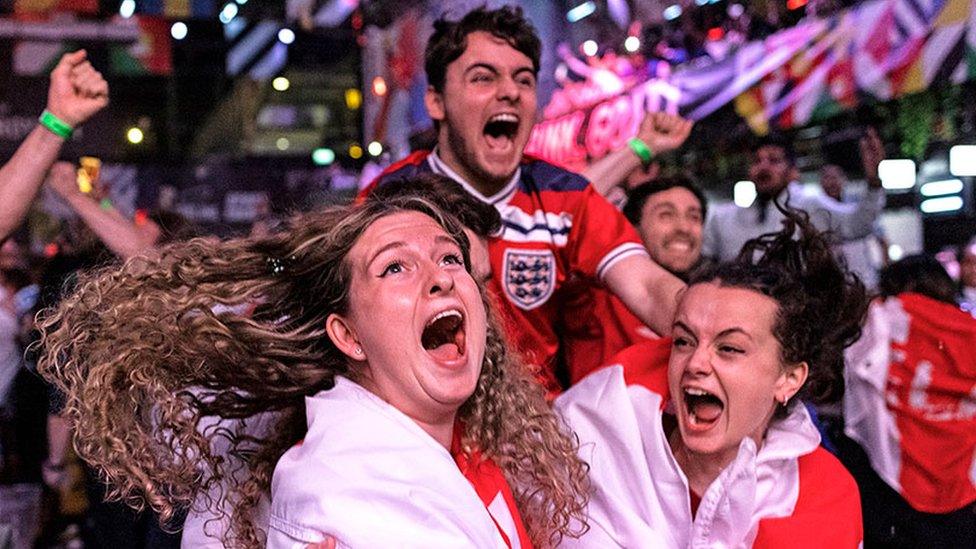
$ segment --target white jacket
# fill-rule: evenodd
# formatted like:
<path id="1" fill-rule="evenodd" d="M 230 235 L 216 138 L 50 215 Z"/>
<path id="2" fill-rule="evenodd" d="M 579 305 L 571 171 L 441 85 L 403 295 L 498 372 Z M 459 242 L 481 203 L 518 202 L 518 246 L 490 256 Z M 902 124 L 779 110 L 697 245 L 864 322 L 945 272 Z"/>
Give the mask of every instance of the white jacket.
<path id="1" fill-rule="evenodd" d="M 322 541 L 325 535 L 336 537 L 340 547 L 507 548 L 487 509 L 468 480 L 463 476 L 449 452 L 404 414 L 348 379 L 337 378 L 336 387 L 305 399 L 309 426 L 304 442 L 286 451 L 277 465 L 273 475 L 268 548 L 304 548 L 307 544 Z"/>
<path id="2" fill-rule="evenodd" d="M 686 477 L 673 457 L 661 420 L 662 396 L 638 385 L 626 385 L 623 368 L 616 365 L 593 373 L 555 400 L 556 409 L 580 438 L 582 459 L 591 465 L 590 477 L 593 488 L 588 509 L 590 531 L 579 540 L 565 539 L 562 547 L 620 547 L 751 547 L 756 539 L 763 519 L 792 516 L 801 490 L 799 458 L 819 451 L 820 436 L 803 406 L 795 406 L 788 417 L 772 422 L 760 450 L 750 438 L 743 439 L 737 457 L 706 490 L 694 520 L 691 513 L 689 489 Z M 860 514 L 854 482 L 831 456 L 819 456 L 815 463 L 821 467 L 817 488 L 806 495 L 818 495 L 822 483 L 842 486 L 845 503 L 857 509 L 856 517 L 835 517 L 829 528 L 856 528 L 847 538 L 854 547 L 860 540 Z M 795 535 L 802 539 L 805 533 L 800 525 L 815 521 L 805 520 L 796 524 Z M 840 483 L 833 480 L 836 475 L 847 475 Z M 836 495 L 836 487 L 826 490 Z"/>

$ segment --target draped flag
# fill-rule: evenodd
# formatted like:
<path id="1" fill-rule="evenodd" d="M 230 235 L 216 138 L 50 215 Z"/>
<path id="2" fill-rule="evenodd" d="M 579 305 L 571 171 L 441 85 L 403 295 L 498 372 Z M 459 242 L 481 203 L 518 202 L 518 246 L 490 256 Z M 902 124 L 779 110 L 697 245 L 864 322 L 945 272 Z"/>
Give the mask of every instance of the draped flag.
<path id="1" fill-rule="evenodd" d="M 962 508 L 976 500 L 976 359 L 971 351 L 976 335 L 976 319 L 955 305 L 939 302 L 918 294 L 907 293 L 872 305 L 862 336 L 846 353 L 844 410 L 847 434 L 863 446 L 876 473 L 915 509 L 930 513 L 946 513 Z"/>

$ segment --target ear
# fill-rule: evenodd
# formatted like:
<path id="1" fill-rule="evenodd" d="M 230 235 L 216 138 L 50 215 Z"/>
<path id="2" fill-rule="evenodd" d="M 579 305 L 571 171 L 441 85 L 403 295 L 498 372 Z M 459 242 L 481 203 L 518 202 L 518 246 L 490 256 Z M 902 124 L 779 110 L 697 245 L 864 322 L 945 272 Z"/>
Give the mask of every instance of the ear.
<path id="1" fill-rule="evenodd" d="M 799 168 L 794 164 L 790 170 L 789 177 L 790 181 L 799 181 L 801 177 Z"/>
<path id="2" fill-rule="evenodd" d="M 809 374 L 809 368 L 808 363 L 804 361 L 787 367 L 783 373 L 779 381 L 774 398 L 779 402 L 791 399 L 798 393 L 803 386 Z"/>
<path id="3" fill-rule="evenodd" d="M 445 117 L 445 111 L 442 93 L 435 90 L 433 86 L 428 86 L 425 95 L 425 106 L 431 119 L 438 122 L 442 122 Z"/>
<path id="4" fill-rule="evenodd" d="M 349 321 L 345 318 L 337 314 L 333 313 L 326 320 L 326 330 L 330 339 L 337 348 L 344 354 L 351 359 L 358 362 L 366 360 L 365 351 L 361 346 L 357 336 Z"/>

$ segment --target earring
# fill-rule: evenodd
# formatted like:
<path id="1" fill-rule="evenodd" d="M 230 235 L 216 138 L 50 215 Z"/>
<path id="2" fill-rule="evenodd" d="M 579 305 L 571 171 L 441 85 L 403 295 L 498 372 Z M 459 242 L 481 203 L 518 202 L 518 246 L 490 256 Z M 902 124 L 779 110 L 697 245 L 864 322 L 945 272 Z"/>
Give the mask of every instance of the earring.
<path id="1" fill-rule="evenodd" d="M 361 347 L 357 346 L 355 350 L 355 354 L 358 355 L 362 355 L 363 353 L 363 351 Z"/>
<path id="2" fill-rule="evenodd" d="M 782 401 L 782 405 L 784 408 L 787 407 L 790 397 L 785 395 L 784 396 Z"/>

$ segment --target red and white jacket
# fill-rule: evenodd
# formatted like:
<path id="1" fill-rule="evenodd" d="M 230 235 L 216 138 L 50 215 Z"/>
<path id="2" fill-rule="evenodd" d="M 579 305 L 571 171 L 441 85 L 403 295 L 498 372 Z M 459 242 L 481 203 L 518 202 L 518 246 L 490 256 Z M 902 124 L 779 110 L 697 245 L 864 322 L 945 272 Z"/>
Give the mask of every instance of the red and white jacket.
<path id="1" fill-rule="evenodd" d="M 509 549 L 531 546 L 510 490 L 499 468 L 489 461 L 454 455 L 434 440 L 412 420 L 353 381 L 339 377 L 334 388 L 305 399 L 309 426 L 304 442 L 288 450 L 276 466 L 272 482 L 268 547 L 303 549 L 309 544 L 321 542 L 327 534 L 337 539 L 338 547 L 410 547 L 443 548 L 471 547 Z"/>
<path id="2" fill-rule="evenodd" d="M 666 370 L 667 340 L 642 344 L 658 367 L 625 376 L 625 367 L 617 365 L 595 372 L 557 398 L 555 407 L 580 438 L 580 456 L 590 465 L 591 495 L 588 510 L 589 531 L 580 539 L 565 539 L 562 546 L 595 548 L 622 547 L 702 548 L 707 547 L 858 547 L 863 540 L 859 494 L 853 478 L 834 457 L 819 447 L 820 437 L 805 408 L 797 405 L 785 419 L 772 421 L 760 449 L 749 437 L 743 440 L 736 458 L 714 481 L 703 496 L 696 515 L 692 515 L 689 486 L 672 453 L 661 420 L 667 397 L 647 387 L 660 388 L 661 357 Z"/>
<path id="3" fill-rule="evenodd" d="M 849 348 L 846 355 L 846 389 L 844 401 L 847 435 L 861 444 L 869 457 L 875 472 L 916 510 L 929 513 L 945 513 L 957 510 L 976 501 L 976 332 L 976 319 L 956 306 L 911 293 L 871 304 L 861 339 Z"/>

